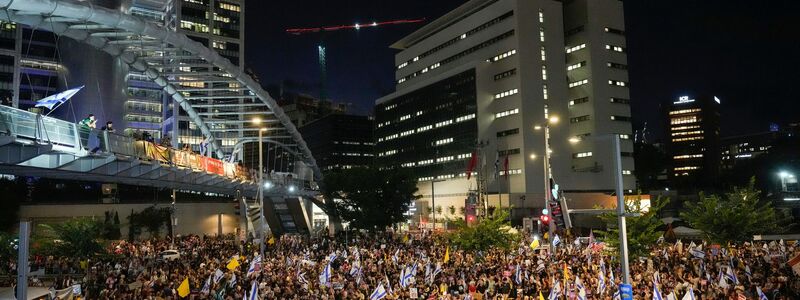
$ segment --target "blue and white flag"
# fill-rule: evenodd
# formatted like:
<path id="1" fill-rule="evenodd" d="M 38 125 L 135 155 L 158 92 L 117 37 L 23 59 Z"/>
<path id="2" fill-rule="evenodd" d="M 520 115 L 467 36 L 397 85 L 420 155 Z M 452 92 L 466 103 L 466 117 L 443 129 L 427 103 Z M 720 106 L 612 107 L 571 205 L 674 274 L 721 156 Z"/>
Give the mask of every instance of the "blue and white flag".
<path id="1" fill-rule="evenodd" d="M 214 283 L 218 283 L 224 275 L 224 274 L 221 270 L 217 269 L 214 274 L 214 278 L 213 279 Z"/>
<path id="2" fill-rule="evenodd" d="M 745 271 L 744 269 L 745 274 L 748 278 L 748 280 L 752 277 L 752 273 L 749 267 L 749 265 L 745 265 Z"/>
<path id="3" fill-rule="evenodd" d="M 556 233 L 556 235 L 554 235 L 554 237 L 552 241 L 553 247 L 556 247 L 561 242 L 559 237 Z"/>
<path id="4" fill-rule="evenodd" d="M 605 272 L 605 266 L 602 262 L 602 259 L 601 261 L 601 271 L 599 272 L 598 279 L 598 294 L 602 294 L 605 290 L 606 289 Z"/>
<path id="5" fill-rule="evenodd" d="M 575 286 L 578 291 L 577 292 L 577 299 L 580 300 L 586 300 L 586 293 L 585 288 L 579 276 L 575 276 Z"/>
<path id="6" fill-rule="evenodd" d="M 760 287 L 757 287 L 757 292 L 759 299 L 760 300 L 769 300 L 765 294 L 763 292 Z"/>
<path id="7" fill-rule="evenodd" d="M 552 288 L 548 297 L 548 300 L 557 300 L 561 294 L 561 292 L 560 281 L 556 281 Z"/>
<path id="8" fill-rule="evenodd" d="M 727 278 L 733 282 L 735 284 L 739 284 L 738 278 L 737 277 L 731 266 L 728 266 L 726 274 L 725 273 L 726 277 Z"/>
<path id="9" fill-rule="evenodd" d="M 248 277 L 254 273 L 259 271 L 260 269 L 261 271 L 261 255 L 256 255 L 250 263 L 250 267 L 248 268 L 247 269 L 247 275 Z M 291 259 L 287 257 L 287 262 L 292 260 Z M 291 265 L 292 264 L 288 264 L 287 266 Z"/>
<path id="10" fill-rule="evenodd" d="M 692 247 L 689 248 L 689 253 L 693 256 L 697 258 L 704 259 L 705 257 L 705 252 L 696 248 Z"/>
<path id="11" fill-rule="evenodd" d="M 379 300 L 385 298 L 387 294 L 387 292 L 383 284 L 381 283 L 376 288 L 370 296 L 369 300 Z"/>
<path id="12" fill-rule="evenodd" d="M 683 300 L 695 300 L 694 293 L 693 294 L 693 289 L 690 285 L 689 289 L 682 299 Z"/>
<path id="13" fill-rule="evenodd" d="M 300 273 L 298 276 L 298 280 L 301 284 L 305 285 L 309 284 L 308 283 L 304 276 L 306 274 L 304 273 Z"/>
<path id="14" fill-rule="evenodd" d="M 211 274 L 207 279 L 205 283 L 200 292 L 201 294 L 208 295 L 210 292 L 210 287 L 212 278 Z"/>
<path id="15" fill-rule="evenodd" d="M 355 260 L 352 265 L 349 273 L 351 276 L 355 276 L 360 273 L 361 269 L 360 262 L 359 260 Z"/>
<path id="16" fill-rule="evenodd" d="M 319 280 L 320 284 L 324 285 L 328 285 L 330 284 L 331 272 L 331 265 L 327 264 L 320 275 L 319 276 Z"/>
<path id="17" fill-rule="evenodd" d="M 80 86 L 80 87 L 68 90 L 55 94 L 49 96 L 41 99 L 36 102 L 35 107 L 45 107 L 52 111 L 54 106 L 59 105 L 67 101 L 85 86 Z"/>
<path id="18" fill-rule="evenodd" d="M 441 265 L 441 263 L 437 263 L 436 267 L 432 274 L 430 279 L 430 283 L 433 283 L 435 279 L 435 278 L 438 274 L 442 272 Z"/>
<path id="19" fill-rule="evenodd" d="M 517 263 L 515 271 L 515 275 L 514 280 L 517 285 L 521 285 L 522 283 L 522 279 L 520 265 L 518 264 Z"/>
<path id="20" fill-rule="evenodd" d="M 401 278 L 400 279 L 400 283 L 401 287 L 406 288 L 410 285 L 411 281 L 411 280 L 414 276 L 414 274 L 416 271 L 416 263 L 412 266 L 404 267 L 400 274 Z"/>
<path id="21" fill-rule="evenodd" d="M 614 284 L 615 280 L 614 274 L 613 272 L 613 268 L 609 270 L 610 274 L 609 273 L 609 278 L 611 283 Z"/>
<path id="22" fill-rule="evenodd" d="M 432 271 L 430 266 L 430 262 L 428 261 L 426 264 L 425 270 L 424 277 L 426 280 L 430 277 Z"/>
<path id="23" fill-rule="evenodd" d="M 250 291 L 248 300 L 257 300 L 259 299 L 258 294 L 258 282 L 254 281 L 252 284 Z"/>
<path id="24" fill-rule="evenodd" d="M 393 254 L 392 258 L 392 262 L 393 260 L 394 264 L 398 264 L 399 262 L 399 258 L 398 256 L 400 251 L 399 249 Z"/>
<path id="25" fill-rule="evenodd" d="M 662 294 L 661 293 L 658 288 L 656 283 L 654 281 L 653 286 L 653 300 L 663 300 Z"/>
<path id="26" fill-rule="evenodd" d="M 620 294 L 619 290 L 616 290 L 613 295 L 612 298 L 612 299 L 617 300 L 622 299 L 620 298 Z"/>
<path id="27" fill-rule="evenodd" d="M 232 275 L 230 282 L 229 280 L 228 286 L 232 288 L 236 285 L 237 281 L 237 278 L 235 273 L 233 274 Z"/>

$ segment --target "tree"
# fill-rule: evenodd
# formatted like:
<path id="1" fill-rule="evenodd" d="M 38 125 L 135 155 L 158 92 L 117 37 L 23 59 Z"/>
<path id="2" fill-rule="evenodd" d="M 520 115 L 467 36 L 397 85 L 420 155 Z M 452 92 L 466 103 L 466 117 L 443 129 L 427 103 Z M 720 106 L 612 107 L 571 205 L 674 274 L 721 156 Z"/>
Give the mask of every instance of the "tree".
<path id="1" fill-rule="evenodd" d="M 103 225 L 100 221 L 89 218 L 73 218 L 62 223 L 50 225 L 44 224 L 39 225 L 47 231 L 46 235 L 52 237 L 51 251 L 55 254 L 62 256 L 83 258 L 90 257 L 94 255 L 102 250 L 102 241 L 100 238 L 103 231 Z"/>
<path id="2" fill-rule="evenodd" d="M 745 187 L 734 187 L 732 191 L 722 196 L 700 194 L 697 203 L 686 203 L 686 210 L 679 215 L 691 226 L 703 232 L 709 240 L 720 244 L 732 241 L 747 241 L 752 239 L 754 234 L 777 233 L 781 231 L 778 225 L 783 217 L 774 210 L 770 201 L 762 201 L 759 189 L 755 189 L 755 179 L 751 178 L 750 182 Z"/>
<path id="3" fill-rule="evenodd" d="M 484 251 L 493 248 L 510 249 L 519 242 L 519 234 L 511 231 L 510 221 L 508 221 L 509 209 L 496 209 L 494 213 L 484 218 L 480 218 L 473 226 L 468 226 L 463 218 L 458 218 L 449 220 L 458 229 L 448 237 L 450 242 L 465 251 Z"/>
<path id="4" fill-rule="evenodd" d="M 441 215 L 443 211 L 443 209 L 441 205 L 438 205 L 435 207 L 435 211 L 437 215 Z"/>
<path id="5" fill-rule="evenodd" d="M 171 224 L 170 219 L 170 209 L 166 207 L 158 208 L 154 206 L 150 206 L 137 213 L 132 212 L 130 216 L 128 217 L 130 225 L 129 234 L 129 239 L 134 239 L 137 235 L 141 233 L 142 228 L 146 229 L 152 238 L 159 236 L 162 228 Z"/>
<path id="6" fill-rule="evenodd" d="M 455 215 L 456 210 L 455 206 L 451 205 L 452 206 L 448 206 L 448 211 L 450 214 L 451 215 Z"/>
<path id="7" fill-rule="evenodd" d="M 415 195 L 417 191 L 416 182 L 408 171 L 399 168 L 389 169 L 380 169 L 376 167 L 360 167 L 349 169 L 332 171 L 326 174 L 323 190 L 325 199 L 335 199 L 335 213 L 350 223 L 351 228 L 374 230 L 385 228 L 394 224 L 406 221 L 406 214 L 412 201 L 419 197 Z"/>
<path id="8" fill-rule="evenodd" d="M 664 225 L 659 216 L 660 210 L 669 203 L 669 198 L 665 197 L 659 197 L 651 200 L 649 209 L 643 206 L 640 195 L 634 201 L 626 201 L 625 208 L 626 213 L 632 216 L 626 217 L 626 224 L 628 243 L 628 251 L 633 256 L 646 256 L 649 252 L 649 247 L 656 243 L 664 233 L 658 229 Z M 604 221 L 607 225 L 607 230 L 598 232 L 603 241 L 610 247 L 614 249 L 619 249 L 619 238 L 618 217 L 616 212 L 600 214 L 600 219 Z"/>

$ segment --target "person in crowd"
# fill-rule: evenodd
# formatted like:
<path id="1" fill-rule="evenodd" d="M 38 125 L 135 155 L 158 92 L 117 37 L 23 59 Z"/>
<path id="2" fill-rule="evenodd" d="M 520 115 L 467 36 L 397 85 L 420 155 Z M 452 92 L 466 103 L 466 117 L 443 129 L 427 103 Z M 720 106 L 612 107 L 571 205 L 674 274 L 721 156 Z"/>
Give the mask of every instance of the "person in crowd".
<path id="1" fill-rule="evenodd" d="M 79 129 L 80 137 L 83 149 L 88 150 L 90 141 L 89 140 L 90 134 L 92 130 L 96 128 L 96 118 L 93 114 L 89 114 L 86 118 L 82 119 L 79 123 Z"/>

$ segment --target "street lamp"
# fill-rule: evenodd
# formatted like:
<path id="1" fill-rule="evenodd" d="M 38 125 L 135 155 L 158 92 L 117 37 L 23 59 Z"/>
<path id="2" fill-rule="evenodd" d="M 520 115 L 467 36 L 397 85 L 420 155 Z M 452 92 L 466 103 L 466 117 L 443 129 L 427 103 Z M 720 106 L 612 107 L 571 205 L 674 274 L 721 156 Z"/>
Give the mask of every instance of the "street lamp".
<path id="1" fill-rule="evenodd" d="M 783 170 L 778 173 L 778 174 L 781 180 L 781 187 L 783 192 L 787 192 L 788 190 L 787 183 L 787 179 L 796 177 L 794 175 L 794 174 L 788 172 L 784 170 Z"/>
<path id="2" fill-rule="evenodd" d="M 258 191 L 259 203 L 261 210 L 260 216 L 262 227 L 259 234 L 261 240 L 259 247 L 261 257 L 264 257 L 264 247 L 265 231 L 263 227 L 265 223 L 264 214 L 264 189 L 268 188 L 266 183 L 264 181 L 263 176 L 264 172 L 263 167 L 263 134 L 268 129 L 264 128 L 260 128 L 258 132 L 259 173 L 258 180 Z M 262 119 L 258 117 L 251 119 L 251 123 L 255 125 L 259 125 L 262 123 Z"/>
<path id="3" fill-rule="evenodd" d="M 551 175 L 550 172 L 550 157 L 551 151 L 549 145 L 549 132 L 551 125 L 556 125 L 559 121 L 559 116 L 551 116 L 546 119 L 544 126 L 538 125 L 533 126 L 535 130 L 544 130 L 544 146 L 545 146 L 543 162 L 544 174 L 544 188 L 545 200 L 544 207 L 547 211 L 546 215 L 552 221 L 552 214 L 548 208 L 551 200 L 550 197 L 550 190 L 549 188 Z M 548 235 L 552 240 L 555 229 L 555 225 L 553 221 L 549 222 Z M 549 252 L 552 256 L 552 251 Z"/>

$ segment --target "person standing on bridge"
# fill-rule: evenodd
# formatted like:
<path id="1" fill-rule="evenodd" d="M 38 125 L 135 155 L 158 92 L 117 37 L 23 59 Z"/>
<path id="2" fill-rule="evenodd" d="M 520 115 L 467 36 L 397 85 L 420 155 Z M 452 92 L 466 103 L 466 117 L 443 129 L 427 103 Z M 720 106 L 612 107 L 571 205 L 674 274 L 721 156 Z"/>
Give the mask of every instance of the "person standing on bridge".
<path id="1" fill-rule="evenodd" d="M 106 144 L 105 136 L 104 132 L 107 132 L 112 133 L 116 130 L 113 128 L 113 122 L 109 121 L 107 121 L 105 126 L 103 126 L 100 130 L 102 131 L 98 133 L 98 138 L 99 142 L 98 146 L 93 149 L 91 153 L 95 153 L 99 150 L 105 148 Z"/>
<path id="2" fill-rule="evenodd" d="M 88 116 L 79 122 L 79 130 L 81 141 L 82 146 L 84 150 L 88 150 L 89 144 L 89 137 L 92 130 L 96 128 L 96 118 L 93 114 L 89 114 Z"/>

